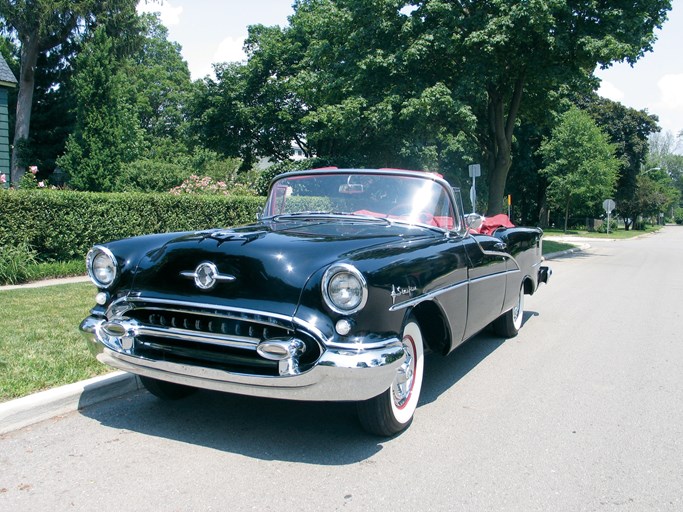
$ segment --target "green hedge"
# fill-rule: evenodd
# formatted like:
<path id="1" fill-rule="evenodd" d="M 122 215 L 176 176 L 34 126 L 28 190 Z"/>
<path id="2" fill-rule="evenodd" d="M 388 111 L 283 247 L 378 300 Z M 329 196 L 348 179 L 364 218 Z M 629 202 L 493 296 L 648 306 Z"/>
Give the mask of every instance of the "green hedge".
<path id="1" fill-rule="evenodd" d="M 92 244 L 144 234 L 234 226 L 253 222 L 264 203 L 264 197 L 252 197 L 156 194 L 126 193 L 90 193 L 55 190 L 21 190 L 17 191 L 0 191 L 0 246 L 16 246 L 27 244 L 35 251 L 40 261 L 66 261 L 83 257 Z"/>

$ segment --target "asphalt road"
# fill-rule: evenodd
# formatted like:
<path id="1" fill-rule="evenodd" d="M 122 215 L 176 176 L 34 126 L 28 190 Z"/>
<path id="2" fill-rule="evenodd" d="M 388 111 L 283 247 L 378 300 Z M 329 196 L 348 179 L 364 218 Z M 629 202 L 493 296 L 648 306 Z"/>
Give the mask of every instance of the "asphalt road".
<path id="1" fill-rule="evenodd" d="M 683 511 L 683 228 L 671 226 L 658 234 L 627 241 L 593 242 L 589 251 L 551 262 L 554 279 L 528 300 L 524 327 L 517 337 L 508 341 L 482 333 L 447 358 L 428 357 L 421 404 L 411 429 L 394 439 L 382 440 L 364 435 L 356 421 L 352 405 L 292 403 L 203 392 L 183 402 L 164 403 L 141 391 L 0 437 L 0 511 L 127 510 L 267 510 L 560 511 Z"/>

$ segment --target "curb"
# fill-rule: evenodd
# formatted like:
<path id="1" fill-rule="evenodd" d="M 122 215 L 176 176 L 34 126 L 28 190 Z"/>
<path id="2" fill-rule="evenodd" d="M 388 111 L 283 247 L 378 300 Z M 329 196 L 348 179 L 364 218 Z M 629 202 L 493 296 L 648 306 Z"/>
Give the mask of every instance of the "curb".
<path id="1" fill-rule="evenodd" d="M 122 371 L 112 373 L 40 392 L 0 404 L 0 435 L 8 433 L 60 415 L 66 414 L 141 389 L 142 385 L 136 376 Z"/>
<path id="2" fill-rule="evenodd" d="M 549 260 L 554 259 L 568 255 L 583 251 L 590 248 L 590 244 L 586 243 L 576 247 L 562 251 L 548 254 L 544 255 L 545 260 Z"/>

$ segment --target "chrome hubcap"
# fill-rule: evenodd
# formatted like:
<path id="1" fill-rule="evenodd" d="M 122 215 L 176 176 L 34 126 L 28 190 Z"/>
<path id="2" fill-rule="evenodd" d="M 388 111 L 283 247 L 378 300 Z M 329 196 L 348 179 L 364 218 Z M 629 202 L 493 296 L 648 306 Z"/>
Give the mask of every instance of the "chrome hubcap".
<path id="1" fill-rule="evenodd" d="M 518 302 L 513 309 L 512 314 L 513 312 L 513 321 L 516 326 L 521 326 L 521 317 L 523 313 L 524 290 L 521 288 L 518 298 Z"/>
<path id="2" fill-rule="evenodd" d="M 404 340 L 404 347 L 406 351 L 406 356 L 404 362 L 397 370 L 392 389 L 395 404 L 400 408 L 404 405 L 410 396 L 413 387 L 414 379 L 414 359 L 413 346 L 410 340 Z"/>

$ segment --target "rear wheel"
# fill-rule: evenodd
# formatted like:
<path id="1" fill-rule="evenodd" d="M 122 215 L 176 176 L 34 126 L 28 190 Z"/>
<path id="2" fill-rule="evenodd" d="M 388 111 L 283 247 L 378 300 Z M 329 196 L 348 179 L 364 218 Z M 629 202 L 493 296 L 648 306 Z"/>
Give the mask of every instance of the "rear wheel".
<path id="1" fill-rule="evenodd" d="M 143 376 L 139 376 L 140 380 L 145 388 L 151 393 L 157 397 L 164 400 L 176 400 L 184 398 L 192 394 L 197 391 L 197 388 L 169 382 Z"/>
<path id="2" fill-rule="evenodd" d="M 423 340 L 420 328 L 417 322 L 411 317 L 405 327 L 402 337 L 402 341 L 406 355 L 404 362 L 397 370 L 391 387 L 381 394 L 371 399 L 358 403 L 358 415 L 363 428 L 370 433 L 382 436 L 391 436 L 406 429 L 412 421 L 419 399 L 423 379 L 424 357 Z"/>
<path id="3" fill-rule="evenodd" d="M 524 283 L 522 283 L 515 306 L 510 310 L 498 317 L 493 323 L 493 327 L 496 334 L 502 337 L 511 338 L 517 335 L 522 325 L 524 310 Z"/>

